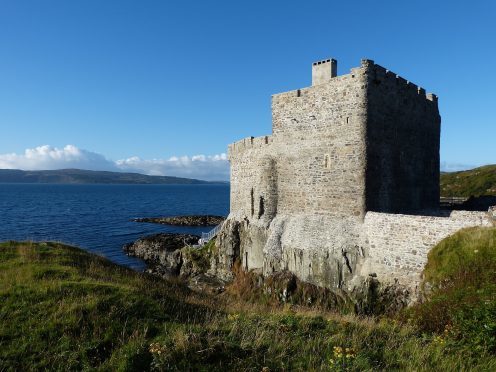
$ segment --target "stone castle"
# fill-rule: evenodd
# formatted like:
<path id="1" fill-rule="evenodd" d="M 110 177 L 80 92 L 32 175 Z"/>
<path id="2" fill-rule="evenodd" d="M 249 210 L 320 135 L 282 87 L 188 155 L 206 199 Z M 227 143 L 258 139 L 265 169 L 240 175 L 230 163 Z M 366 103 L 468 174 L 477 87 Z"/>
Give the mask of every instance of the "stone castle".
<path id="1" fill-rule="evenodd" d="M 312 64 L 312 86 L 274 95 L 272 99 L 272 135 L 245 139 L 229 145 L 228 154 L 231 165 L 231 212 L 217 239 L 219 250 L 218 276 L 230 277 L 234 261 L 239 260 L 244 270 L 255 270 L 267 275 L 288 270 L 302 280 L 319 286 L 351 292 L 369 276 L 377 277 L 381 283 L 399 283 L 407 287 L 414 296 L 429 249 L 445 237 L 464 227 L 491 225 L 490 217 L 484 212 L 455 211 L 443 214 L 439 211 L 440 137 L 440 119 L 437 96 L 369 60 L 362 60 L 360 67 L 353 68 L 349 74 L 337 76 L 337 60 L 327 59 Z"/>

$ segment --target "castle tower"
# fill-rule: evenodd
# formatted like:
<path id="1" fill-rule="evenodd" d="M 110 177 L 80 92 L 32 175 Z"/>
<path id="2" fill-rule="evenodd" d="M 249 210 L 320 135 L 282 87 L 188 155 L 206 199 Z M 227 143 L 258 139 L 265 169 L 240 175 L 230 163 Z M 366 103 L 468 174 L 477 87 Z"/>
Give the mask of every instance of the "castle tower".
<path id="1" fill-rule="evenodd" d="M 298 213 L 321 214 L 340 217 L 363 217 L 367 211 L 398 213 L 415 213 L 439 208 L 439 155 L 440 121 L 436 96 L 413 84 L 369 60 L 364 60 L 348 74 L 337 76 L 337 62 L 334 58 L 312 63 L 312 86 L 274 95 L 272 99 L 272 136 L 245 139 L 228 147 L 231 164 L 231 210 L 251 216 L 264 216 L 257 210 L 258 200 L 271 201 L 278 205 L 264 205 L 264 209 L 287 215 Z M 270 164 L 271 175 L 258 164 Z M 270 180 L 270 184 L 262 185 L 260 180 Z"/>

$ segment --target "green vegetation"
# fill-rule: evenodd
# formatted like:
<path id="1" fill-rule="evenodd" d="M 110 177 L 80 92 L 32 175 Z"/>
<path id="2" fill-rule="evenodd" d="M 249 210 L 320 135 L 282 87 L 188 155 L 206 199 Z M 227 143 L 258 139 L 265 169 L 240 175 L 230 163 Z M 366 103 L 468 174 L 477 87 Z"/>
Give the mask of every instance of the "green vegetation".
<path id="1" fill-rule="evenodd" d="M 448 197 L 464 197 L 488 195 L 491 196 L 496 196 L 496 165 L 489 165 L 470 170 L 458 172 L 442 173 L 441 175 L 440 182 L 441 196 Z"/>
<path id="2" fill-rule="evenodd" d="M 243 302 L 228 294 L 218 295 L 195 294 L 178 284 L 134 272 L 78 249 L 54 243 L 9 243 L 0 244 L 0 371 L 42 369 L 75 370 L 88 369 L 111 370 L 283 370 L 433 370 L 496 369 L 496 357 L 485 334 L 476 345 L 464 337 L 451 339 L 451 333 L 427 330 L 416 319 L 424 314 L 416 308 L 407 314 L 410 324 L 388 318 L 360 318 L 301 308 L 292 308 L 287 305 L 266 306 Z M 478 330 L 485 325 L 474 319 L 473 328 Z M 433 282 L 440 283 L 445 279 L 429 277 Z M 456 277 L 456 269 L 444 271 Z M 486 284 L 492 280 L 488 274 Z M 445 265 L 441 258 L 439 266 Z"/>
<path id="3" fill-rule="evenodd" d="M 190 272 L 195 272 L 199 273 L 202 272 L 206 272 L 210 267 L 210 260 L 216 248 L 215 243 L 215 238 L 200 248 L 196 248 L 188 247 L 182 248 L 183 258 L 184 262 L 189 262 L 191 266 Z"/>
<path id="4" fill-rule="evenodd" d="M 424 287 L 429 290 L 427 301 L 408 310 L 412 320 L 418 328 L 428 332 L 443 333 L 449 340 L 450 346 L 485 353 L 496 354 L 496 228 L 470 228 L 459 232 L 444 240 L 429 252 L 428 262 L 424 271 Z"/>

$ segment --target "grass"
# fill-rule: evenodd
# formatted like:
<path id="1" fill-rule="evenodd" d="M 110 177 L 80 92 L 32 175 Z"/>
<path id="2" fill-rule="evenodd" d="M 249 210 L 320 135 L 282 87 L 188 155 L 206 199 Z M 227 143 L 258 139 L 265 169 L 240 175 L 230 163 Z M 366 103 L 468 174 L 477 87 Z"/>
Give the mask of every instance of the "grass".
<path id="1" fill-rule="evenodd" d="M 460 349 L 473 350 L 496 355 L 496 228 L 471 228 L 460 231 L 444 240 L 429 252 L 428 261 L 424 271 L 424 285 L 428 290 L 427 301 L 408 310 L 410 319 L 418 328 L 428 332 L 434 332 L 449 336 L 451 343 Z"/>
<path id="2" fill-rule="evenodd" d="M 437 288 L 442 287 L 446 281 L 452 282 L 458 280 L 463 280 L 464 284 L 469 284 L 472 286 L 480 287 L 496 281 L 496 228 L 470 228 L 461 231 L 449 237 L 441 242 L 429 252 L 428 261 L 423 273 L 424 280 Z"/>
<path id="3" fill-rule="evenodd" d="M 452 343 L 446 334 L 433 331 L 426 331 L 413 322 L 406 324 L 390 318 L 360 318 L 312 309 L 247 303 L 227 293 L 219 296 L 192 293 L 180 284 L 137 273 L 113 264 L 104 259 L 75 248 L 53 243 L 8 242 L 0 244 L 0 371 L 29 370 L 80 370 L 84 369 L 111 370 L 238 370 L 242 371 L 295 370 L 344 370 L 365 371 L 388 370 L 464 370 L 469 369 L 496 370 L 496 357 L 489 349 L 471 349 L 462 343 Z"/>
<path id="4" fill-rule="evenodd" d="M 440 184 L 441 196 L 448 197 L 464 197 L 489 195 L 490 196 L 496 196 L 496 165 L 488 165 L 485 166 L 465 171 L 445 173 L 442 173 L 440 179 Z"/>
<path id="5" fill-rule="evenodd" d="M 215 243 L 215 239 L 212 239 L 211 241 L 199 248 L 187 247 L 182 248 L 183 257 L 189 262 L 191 267 L 189 271 L 192 272 L 206 272 L 210 267 L 210 261 L 212 256 L 215 252 L 216 248 Z"/>

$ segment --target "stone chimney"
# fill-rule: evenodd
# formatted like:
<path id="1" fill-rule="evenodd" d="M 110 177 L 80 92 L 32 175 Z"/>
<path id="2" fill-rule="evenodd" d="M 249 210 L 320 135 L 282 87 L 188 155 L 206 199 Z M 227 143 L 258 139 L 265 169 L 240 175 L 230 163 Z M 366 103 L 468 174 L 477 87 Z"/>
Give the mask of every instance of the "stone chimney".
<path id="1" fill-rule="evenodd" d="M 321 61 L 314 62 L 312 66 L 312 86 L 324 83 L 328 81 L 332 78 L 337 76 L 337 60 L 333 59 L 329 59 Z"/>

